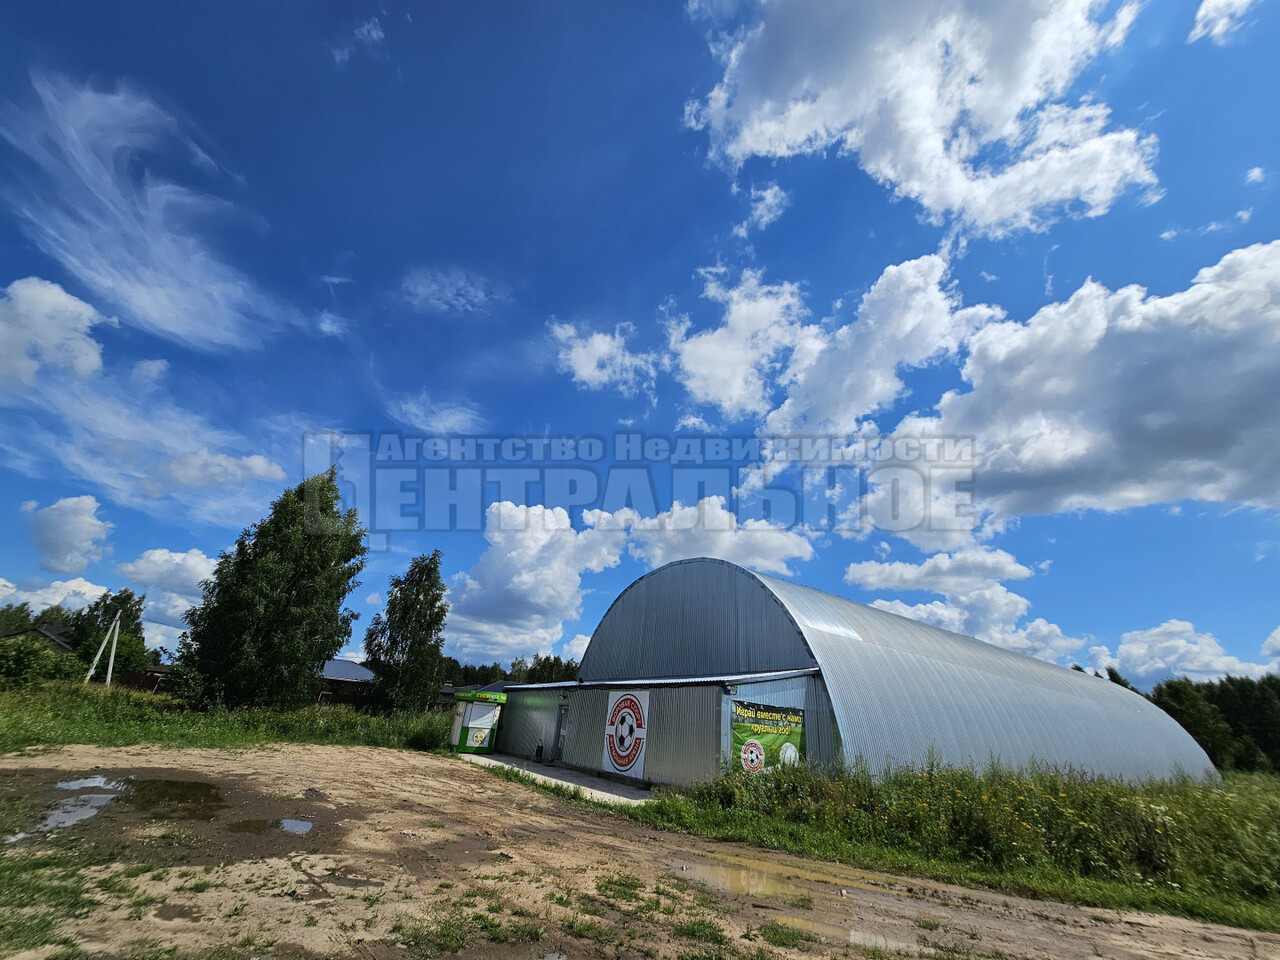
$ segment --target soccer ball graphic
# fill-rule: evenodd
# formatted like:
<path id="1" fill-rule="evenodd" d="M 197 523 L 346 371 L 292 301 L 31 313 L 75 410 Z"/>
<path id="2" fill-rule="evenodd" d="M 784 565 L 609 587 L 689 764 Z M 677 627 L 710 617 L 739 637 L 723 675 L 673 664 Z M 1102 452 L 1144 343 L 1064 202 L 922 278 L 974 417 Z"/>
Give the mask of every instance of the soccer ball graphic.
<path id="1" fill-rule="evenodd" d="M 765 760 L 765 751 L 762 745 L 754 740 L 749 740 L 744 745 L 741 751 L 741 760 L 744 769 L 750 772 L 756 772 L 763 768 Z"/>
<path id="2" fill-rule="evenodd" d="M 635 717 L 628 712 L 620 716 L 615 726 L 615 742 L 622 755 L 628 753 L 635 738 L 636 732 Z"/>

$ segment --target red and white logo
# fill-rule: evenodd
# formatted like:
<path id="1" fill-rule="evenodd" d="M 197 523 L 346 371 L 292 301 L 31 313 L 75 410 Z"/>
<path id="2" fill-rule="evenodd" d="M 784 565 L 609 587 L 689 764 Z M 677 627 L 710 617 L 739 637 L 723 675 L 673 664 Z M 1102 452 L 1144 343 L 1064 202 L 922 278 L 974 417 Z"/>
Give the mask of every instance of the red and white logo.
<path id="1" fill-rule="evenodd" d="M 635 696 L 627 694 L 618 698 L 610 714 L 606 728 L 606 748 L 613 766 L 620 771 L 629 770 L 641 756 L 645 737 L 645 724 L 644 709 Z"/>
<path id="2" fill-rule="evenodd" d="M 741 760 L 744 770 L 751 772 L 757 772 L 764 768 L 766 754 L 762 745 L 754 739 L 746 742 L 743 746 L 741 752 Z"/>

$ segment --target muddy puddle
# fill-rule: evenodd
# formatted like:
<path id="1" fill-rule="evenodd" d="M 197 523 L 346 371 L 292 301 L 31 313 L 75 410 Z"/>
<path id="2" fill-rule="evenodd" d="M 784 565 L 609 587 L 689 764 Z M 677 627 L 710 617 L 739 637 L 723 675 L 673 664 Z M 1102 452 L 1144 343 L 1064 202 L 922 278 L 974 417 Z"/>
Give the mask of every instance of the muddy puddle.
<path id="1" fill-rule="evenodd" d="M 884 885 L 868 885 L 858 876 L 833 873 L 828 874 L 820 869 L 780 870 L 767 862 L 748 857 L 724 855 L 716 858 L 718 863 L 696 862 L 679 862 L 675 866 L 679 876 L 725 893 L 748 896 L 776 898 L 784 902 L 807 899 L 811 903 L 811 888 L 796 881 L 806 881 L 829 887 L 828 896 L 847 896 L 849 887 L 885 891 Z M 781 914 L 776 917 L 777 922 L 835 943 L 846 943 L 860 947 L 885 951 L 915 951 L 918 945 L 853 928 L 852 922 L 848 926 L 803 916 Z"/>
<path id="2" fill-rule="evenodd" d="M 801 930 L 836 943 L 847 943 L 857 946 L 876 949 L 887 952 L 892 951 L 912 953 L 918 949 L 918 945 L 888 938 L 880 935 L 806 917 L 786 915 L 778 917 L 776 922 L 786 926 Z"/>
<path id="3" fill-rule="evenodd" d="M 133 809 L 153 819 L 204 821 L 213 821 L 229 806 L 217 785 L 205 781 L 169 778 L 133 777 L 115 778 L 102 775 L 93 775 L 59 781 L 55 788 L 72 794 L 58 800 L 38 824 L 5 838 L 7 845 L 32 837 L 41 837 L 89 820 L 109 805 Z M 231 833 L 265 833 L 278 830 L 297 837 L 310 833 L 314 825 L 310 820 L 285 818 L 281 819 L 243 820 L 226 825 Z"/>
<path id="4" fill-rule="evenodd" d="M 312 821 L 299 819 L 286 818 L 277 820 L 263 819 L 252 819 L 235 821 L 227 825 L 226 829 L 232 833 L 263 834 L 277 830 L 281 830 L 289 834 L 302 836 L 310 833 L 314 825 Z"/>
<path id="5" fill-rule="evenodd" d="M 50 810 L 43 821 L 32 827 L 30 833 L 24 831 L 16 833 L 6 838 L 6 843 L 14 843 L 36 834 L 46 834 L 66 828 L 89 819 L 97 814 L 106 805 L 120 798 L 129 787 L 129 782 L 97 776 L 57 782 L 57 789 L 74 792 L 72 796 L 60 800 Z M 91 790 L 98 792 L 83 792 Z"/>
<path id="6" fill-rule="evenodd" d="M 222 798 L 220 789 L 216 785 L 201 781 L 169 779 L 142 779 L 130 781 L 131 787 L 122 794 L 122 799 L 126 804 L 152 815 L 172 819 L 211 820 L 227 805 Z"/>
<path id="7" fill-rule="evenodd" d="M 784 870 L 766 859 L 728 854 L 715 855 L 715 863 L 676 862 L 675 868 L 682 876 L 723 892 L 744 895 L 789 898 L 816 892 L 803 885 L 801 881 L 826 887 L 828 895 L 843 896 L 841 890 L 858 889 L 897 892 L 884 883 L 868 883 L 869 879 L 856 871 L 831 867 L 802 868 L 793 866 Z"/>
<path id="8" fill-rule="evenodd" d="M 802 896 L 808 892 L 804 888 L 788 881 L 775 872 L 732 865 L 720 865 L 704 863 L 681 863 L 676 865 L 679 876 L 719 891 L 742 895 L 787 898 Z"/>

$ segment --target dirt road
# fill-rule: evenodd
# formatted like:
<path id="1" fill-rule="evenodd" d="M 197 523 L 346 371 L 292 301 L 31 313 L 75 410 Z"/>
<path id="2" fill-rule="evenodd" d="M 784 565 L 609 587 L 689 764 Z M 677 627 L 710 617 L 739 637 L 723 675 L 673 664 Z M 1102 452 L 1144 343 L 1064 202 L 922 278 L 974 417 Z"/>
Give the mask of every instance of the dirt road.
<path id="1" fill-rule="evenodd" d="M 311 746 L 246 751 L 71 747 L 42 754 L 0 757 L 0 796 L 33 795 L 41 811 L 97 812 L 48 836 L 36 821 L 3 855 L 72 843 L 118 844 L 116 862 L 85 867 L 97 905 L 59 928 L 92 956 L 128 956 L 165 946 L 193 955 L 233 944 L 246 956 L 399 957 L 449 955 L 502 958 L 918 956 L 1016 958 L 1280 958 L 1280 937 L 1160 916 L 1070 907 L 885 875 L 650 830 L 626 820 L 592 813 L 453 759 L 391 750 Z"/>

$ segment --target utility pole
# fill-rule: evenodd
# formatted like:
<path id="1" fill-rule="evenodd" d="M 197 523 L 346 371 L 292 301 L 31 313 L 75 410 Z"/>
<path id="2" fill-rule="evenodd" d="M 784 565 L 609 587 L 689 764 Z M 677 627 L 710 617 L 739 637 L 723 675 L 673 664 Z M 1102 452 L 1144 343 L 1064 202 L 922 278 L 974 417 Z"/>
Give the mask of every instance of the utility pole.
<path id="1" fill-rule="evenodd" d="M 109 640 L 111 641 L 111 650 L 109 661 L 106 684 L 110 685 L 118 636 L 121 612 L 118 611 L 101 644 L 89 669 L 84 682 L 87 684 L 90 680 L 103 653 Z"/>

